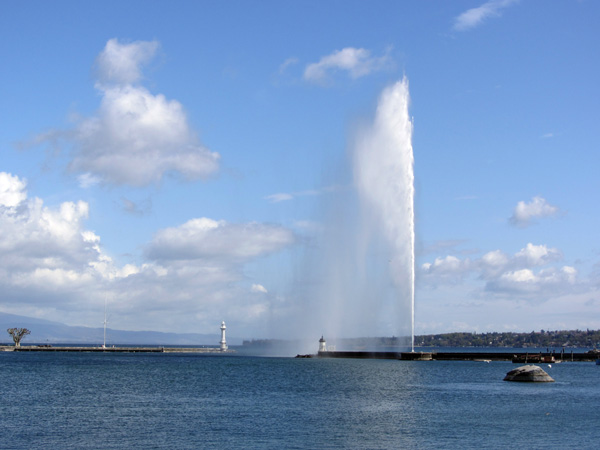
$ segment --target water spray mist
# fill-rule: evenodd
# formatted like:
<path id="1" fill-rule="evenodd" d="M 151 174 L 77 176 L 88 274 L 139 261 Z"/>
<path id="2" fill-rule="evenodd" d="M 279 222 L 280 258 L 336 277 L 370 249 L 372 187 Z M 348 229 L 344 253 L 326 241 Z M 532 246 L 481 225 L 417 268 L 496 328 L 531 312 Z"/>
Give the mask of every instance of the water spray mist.
<path id="1" fill-rule="evenodd" d="M 354 175 L 356 187 L 371 220 L 370 222 L 374 232 L 382 233 L 391 251 L 390 269 L 392 278 L 401 302 L 410 308 L 403 309 L 409 309 L 411 328 L 411 350 L 414 351 L 414 300 L 415 268 L 414 183 L 414 161 L 412 143 L 413 125 L 408 112 L 410 102 L 408 80 L 405 78 L 383 91 L 380 97 L 374 122 L 359 135 L 355 149 L 354 168 Z"/>

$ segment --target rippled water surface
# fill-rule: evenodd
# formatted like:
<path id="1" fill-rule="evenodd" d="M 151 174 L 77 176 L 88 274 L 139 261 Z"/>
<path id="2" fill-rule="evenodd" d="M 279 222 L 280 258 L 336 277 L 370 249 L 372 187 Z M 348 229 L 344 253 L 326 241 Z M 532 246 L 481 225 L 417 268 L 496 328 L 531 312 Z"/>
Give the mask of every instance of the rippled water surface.
<path id="1" fill-rule="evenodd" d="M 600 443 L 600 367 L 592 363 L 566 363 L 541 366 L 557 381 L 553 383 L 503 383 L 504 375 L 516 366 L 508 362 L 418 362 L 377 360 L 266 358 L 166 354 L 24 353 L 0 353 L 1 396 L 0 401 L 0 449 L 194 449 L 198 448 L 377 449 L 407 448 L 440 449 L 491 448 L 597 448 Z"/>

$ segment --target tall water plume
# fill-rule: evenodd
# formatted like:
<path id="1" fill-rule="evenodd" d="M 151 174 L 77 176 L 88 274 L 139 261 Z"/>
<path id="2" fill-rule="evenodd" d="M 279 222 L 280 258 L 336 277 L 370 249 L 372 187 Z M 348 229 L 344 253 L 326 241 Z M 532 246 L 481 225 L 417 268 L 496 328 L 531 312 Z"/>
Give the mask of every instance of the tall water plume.
<path id="1" fill-rule="evenodd" d="M 308 338 L 311 344 L 302 351 L 314 351 L 314 338 L 322 334 L 341 349 L 344 345 L 339 338 L 375 337 L 392 336 L 403 337 L 396 344 L 402 347 L 414 346 L 414 185 L 412 139 L 412 123 L 408 114 L 409 100 L 408 82 L 405 78 L 381 92 L 374 119 L 356 128 L 356 133 L 351 137 L 349 158 L 335 164 L 334 172 L 325 177 L 326 185 L 347 186 L 322 197 L 321 209 L 317 213 L 318 233 L 306 241 L 297 259 L 299 266 L 289 295 L 295 299 L 291 322 L 284 323 L 282 332 Z"/>
<path id="2" fill-rule="evenodd" d="M 389 265 L 393 282 L 396 288 L 400 307 L 396 312 L 401 315 L 410 315 L 411 347 L 414 351 L 414 298 L 415 266 L 414 162 L 412 143 L 413 124 L 409 116 L 408 108 L 410 101 L 407 77 L 384 90 L 381 94 L 373 123 L 360 131 L 357 137 L 354 149 L 354 181 L 361 200 L 364 229 L 364 247 L 368 246 L 375 236 L 382 233 L 390 252 Z M 406 320 L 406 317 L 398 317 L 397 320 Z"/>

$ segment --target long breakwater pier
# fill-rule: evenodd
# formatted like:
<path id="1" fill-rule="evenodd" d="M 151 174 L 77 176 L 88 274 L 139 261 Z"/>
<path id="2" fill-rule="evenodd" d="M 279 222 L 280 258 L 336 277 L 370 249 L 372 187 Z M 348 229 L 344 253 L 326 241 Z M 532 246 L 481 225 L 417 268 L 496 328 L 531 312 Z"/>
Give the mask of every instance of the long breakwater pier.
<path id="1" fill-rule="evenodd" d="M 0 351 L 33 352 L 87 352 L 110 353 L 191 353 L 214 354 L 222 354 L 235 353 L 235 350 L 223 349 L 216 347 L 140 347 L 133 346 L 111 347 L 85 346 L 60 346 L 38 345 L 31 345 L 25 346 L 23 345 L 19 347 L 11 346 L 0 346 Z"/>
<path id="2" fill-rule="evenodd" d="M 600 358 L 600 354 L 596 351 L 580 352 L 508 352 L 389 352 L 364 351 L 319 351 L 316 356 L 320 358 L 343 358 L 366 359 L 390 359 L 412 361 L 483 361 L 487 362 L 494 361 L 510 361 L 522 363 L 565 362 L 592 362 Z"/>

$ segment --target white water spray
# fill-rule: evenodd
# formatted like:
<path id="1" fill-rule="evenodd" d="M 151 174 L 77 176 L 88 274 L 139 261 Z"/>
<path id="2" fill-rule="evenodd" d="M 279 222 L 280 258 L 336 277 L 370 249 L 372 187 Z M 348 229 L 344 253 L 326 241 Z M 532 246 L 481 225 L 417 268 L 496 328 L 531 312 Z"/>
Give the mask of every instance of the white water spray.
<path id="1" fill-rule="evenodd" d="M 297 299 L 293 320 L 286 324 L 285 334 L 294 333 L 310 340 L 309 345 L 300 351 L 314 351 L 314 336 L 326 335 L 328 342 L 344 346 L 343 339 L 391 335 L 406 338 L 410 332 L 411 348 L 414 352 L 414 297 L 415 267 L 414 184 L 412 138 L 413 125 L 408 113 L 409 101 L 408 81 L 404 79 L 382 91 L 374 119 L 358 130 L 352 141 L 352 167 L 347 167 L 344 162 L 337 164 L 332 179 L 325 182 L 332 185 L 349 186 L 347 169 L 351 169 L 355 190 L 341 190 L 334 195 L 322 197 L 316 223 L 322 224 L 299 259 L 303 264 L 297 272 L 289 295 Z"/>
<path id="2" fill-rule="evenodd" d="M 354 159 L 354 173 L 355 183 L 365 209 L 370 234 L 382 234 L 391 252 L 390 268 L 393 281 L 400 298 L 410 304 L 411 350 L 414 351 L 414 309 L 415 253 L 414 180 L 412 138 L 413 125 L 408 112 L 410 99 L 408 85 L 408 80 L 405 78 L 384 90 L 380 97 L 375 118 L 372 124 L 359 134 L 355 148 Z"/>

